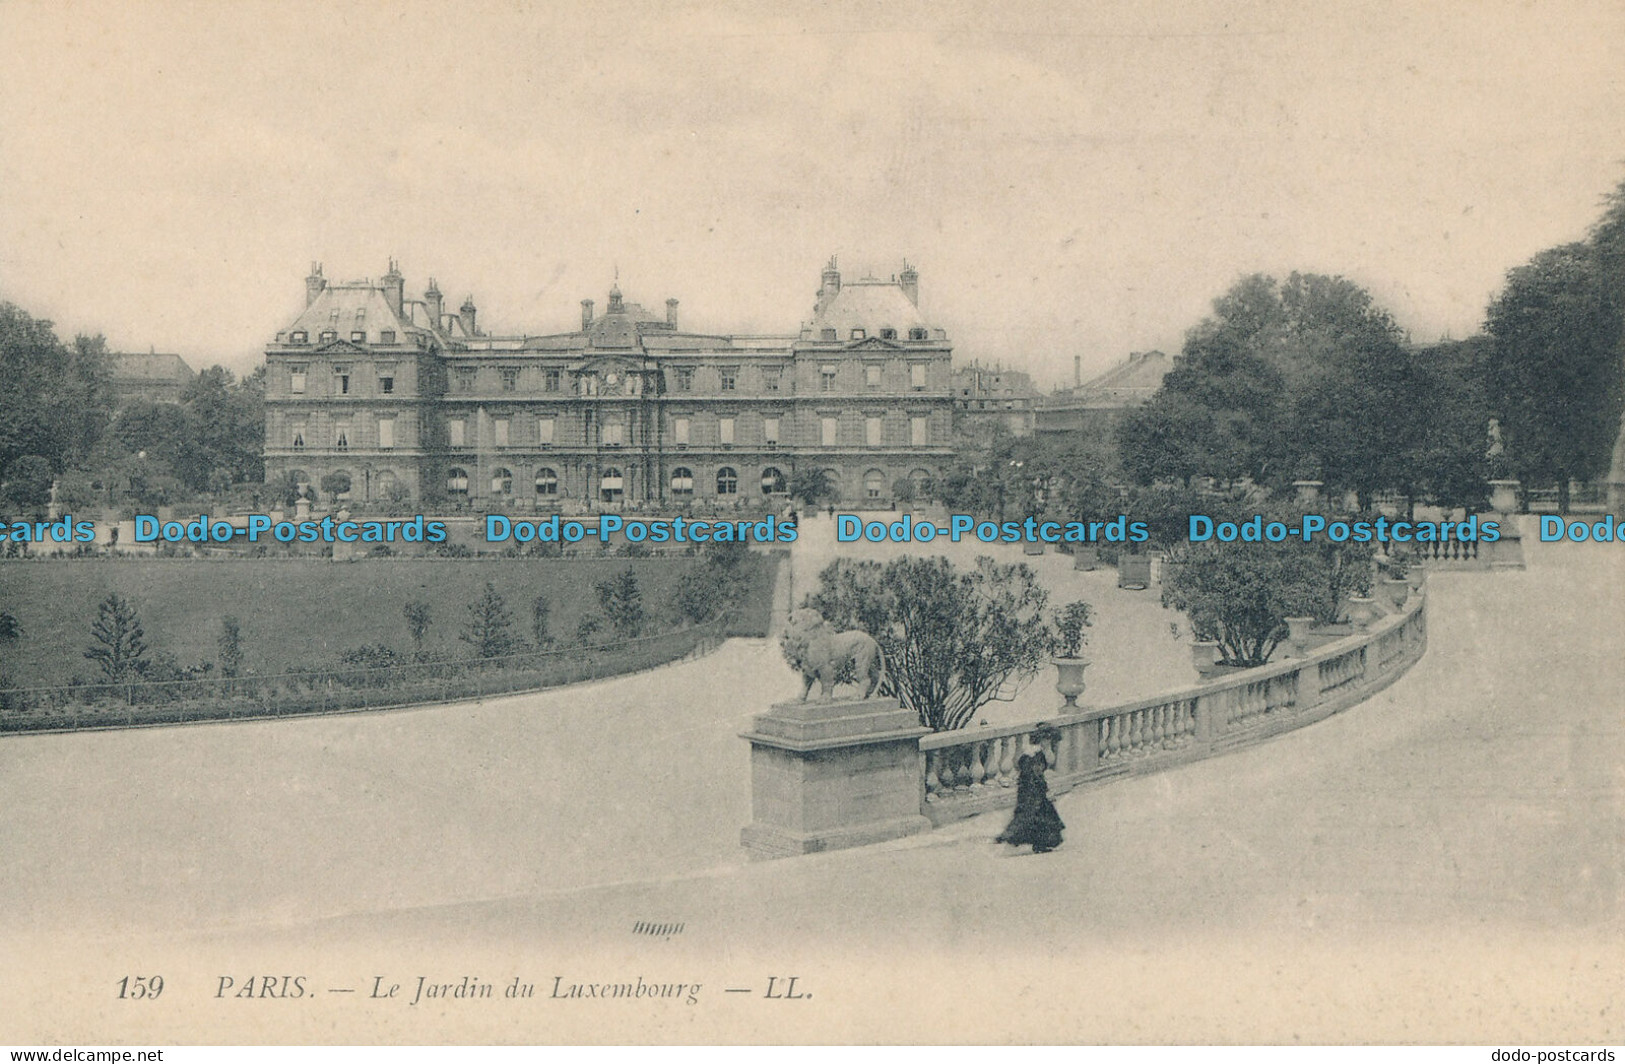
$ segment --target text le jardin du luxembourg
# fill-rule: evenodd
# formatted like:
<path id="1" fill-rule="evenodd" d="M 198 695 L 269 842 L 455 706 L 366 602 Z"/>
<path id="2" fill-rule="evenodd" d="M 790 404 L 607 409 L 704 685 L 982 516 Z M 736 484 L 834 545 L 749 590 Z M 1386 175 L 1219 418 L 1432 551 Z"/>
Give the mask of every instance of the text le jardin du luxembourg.
<path id="1" fill-rule="evenodd" d="M 489 514 L 482 520 L 486 542 L 495 544 L 574 543 L 593 538 L 607 546 L 618 540 L 633 544 L 794 543 L 798 536 L 797 522 L 772 515 L 756 521 L 675 517 L 641 519 L 606 513 L 590 518 L 562 518 L 556 514 L 536 521 Z M 402 519 L 354 520 L 339 516 L 289 521 L 260 513 L 225 520 L 202 515 L 189 520 L 166 520 L 142 513 L 132 520 L 134 543 L 251 544 L 280 543 L 446 543 L 447 522 L 418 515 Z M 998 522 L 951 514 L 942 524 L 905 515 L 893 521 L 869 520 L 857 514 L 835 514 L 837 542 L 951 543 L 1144 543 L 1150 538 L 1147 524 L 1121 514 L 1109 519 L 1082 521 L 1023 520 Z M 1346 520 L 1307 513 L 1289 523 L 1260 515 L 1233 522 L 1199 514 L 1189 516 L 1189 542 L 1335 542 L 1423 543 L 1451 541 L 1494 543 L 1502 537 L 1499 523 L 1472 515 L 1461 521 Z M 95 522 L 66 515 L 53 520 L 0 522 L 0 542 L 90 544 L 97 540 Z M 1542 542 L 1625 542 L 1625 523 L 1610 515 L 1591 522 L 1541 515 L 1538 534 Z"/>

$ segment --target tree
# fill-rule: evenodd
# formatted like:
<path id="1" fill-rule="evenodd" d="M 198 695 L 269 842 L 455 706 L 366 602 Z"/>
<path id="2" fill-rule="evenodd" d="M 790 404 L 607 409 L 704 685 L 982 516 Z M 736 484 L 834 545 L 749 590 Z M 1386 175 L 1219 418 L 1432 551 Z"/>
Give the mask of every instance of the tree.
<path id="1" fill-rule="evenodd" d="M 1172 552 L 1164 569 L 1162 605 L 1186 612 L 1195 639 L 1219 643 L 1223 664 L 1250 667 L 1265 664 L 1287 634 L 1286 617 L 1310 616 L 1326 624 L 1336 620 L 1348 595 L 1369 590 L 1371 550 L 1368 545 L 1330 542 L 1303 544 L 1290 539 L 1282 543 L 1220 542 L 1188 543 Z M 1280 520 L 1292 527 L 1302 515 L 1265 512 L 1263 521 Z"/>
<path id="2" fill-rule="evenodd" d="M 1506 288 L 1489 307 L 1486 326 L 1492 341 L 1488 367 L 1489 405 L 1500 422 L 1512 462 L 1523 481 L 1539 483 L 1558 482 L 1561 508 L 1567 511 L 1570 479 L 1594 479 L 1606 472 L 1625 406 L 1625 371 L 1622 367 L 1622 337 L 1625 333 L 1625 315 L 1617 277 L 1605 269 L 1610 257 L 1591 244 L 1574 243 L 1542 251 L 1528 263 L 1509 271 Z"/>
<path id="3" fill-rule="evenodd" d="M 242 638 L 240 621 L 237 617 L 228 615 L 221 618 L 221 630 L 217 640 L 217 646 L 219 657 L 219 672 L 221 676 L 231 680 L 240 674 L 242 663 Z"/>
<path id="4" fill-rule="evenodd" d="M 636 574 L 629 566 L 622 573 L 595 584 L 594 588 L 603 611 L 617 634 L 624 638 L 635 638 L 641 634 L 645 617 L 640 586 Z"/>
<path id="5" fill-rule="evenodd" d="M 465 629 L 458 637 L 473 648 L 476 656 L 483 659 L 505 656 L 514 650 L 514 639 L 510 632 L 512 620 L 502 597 L 491 582 L 487 582 L 480 598 L 467 607 L 469 616 Z"/>
<path id="6" fill-rule="evenodd" d="M 148 652 L 140 619 L 134 605 L 116 593 L 111 593 L 99 604 L 97 617 L 91 628 L 93 642 L 84 652 L 84 657 L 96 662 L 107 682 L 122 682 L 136 677 L 144 670 Z"/>
<path id="7" fill-rule="evenodd" d="M 12 462 L 0 484 L 0 511 L 23 517 L 40 517 L 44 515 L 50 502 L 53 478 L 49 462 L 39 455 L 25 455 Z"/>
<path id="8" fill-rule="evenodd" d="M 351 478 L 347 472 L 338 471 L 321 476 L 320 484 L 321 489 L 329 495 L 336 506 L 340 496 L 350 491 L 352 486 Z"/>
<path id="9" fill-rule="evenodd" d="M 1048 597 L 1027 565 L 997 565 L 991 558 L 980 557 L 971 571 L 956 570 L 946 559 L 903 556 L 886 563 L 837 561 L 820 573 L 819 590 L 806 601 L 838 629 L 858 628 L 872 634 L 885 654 L 889 691 L 917 713 L 923 725 L 939 731 L 963 728 L 988 701 L 1007 700 L 1035 676 L 1055 643 L 1043 613 Z"/>
<path id="10" fill-rule="evenodd" d="M 20 641 L 23 635 L 23 628 L 18 619 L 8 611 L 0 610 L 0 645 L 14 644 Z"/>
<path id="11" fill-rule="evenodd" d="M 551 645 L 555 641 L 548 630 L 550 614 L 550 604 L 546 596 L 538 595 L 533 601 L 531 610 L 532 630 L 535 642 L 538 647 L 545 648 Z"/>
<path id="12" fill-rule="evenodd" d="M 44 458 L 54 473 L 79 462 L 93 449 L 106 427 L 111 406 L 111 376 L 103 338 L 80 336 L 70 346 L 59 342 L 49 321 L 35 319 L 11 303 L 0 303 L 0 478 L 6 477 L 13 462 L 26 454 Z"/>
<path id="13" fill-rule="evenodd" d="M 828 470 L 820 467 L 802 466 L 794 470 L 788 480 L 787 493 L 792 499 L 801 500 L 807 507 L 816 508 L 824 501 L 833 497 L 834 493 Z"/>
<path id="14" fill-rule="evenodd" d="M 426 658 L 424 644 L 432 623 L 432 611 L 429 603 L 420 600 L 406 603 L 403 607 L 402 613 L 408 627 L 410 637 L 414 646 L 414 657 L 420 661 Z"/>

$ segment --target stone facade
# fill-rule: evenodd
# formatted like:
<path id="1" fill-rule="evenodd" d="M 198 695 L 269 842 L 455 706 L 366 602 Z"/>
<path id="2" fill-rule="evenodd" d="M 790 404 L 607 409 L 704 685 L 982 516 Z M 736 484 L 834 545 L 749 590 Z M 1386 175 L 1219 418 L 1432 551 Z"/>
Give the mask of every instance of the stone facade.
<path id="1" fill-rule="evenodd" d="M 393 500 L 449 508 L 577 511 L 601 508 L 757 507 L 780 504 L 790 476 L 805 465 L 826 468 L 844 506 L 890 505 L 899 479 L 921 484 L 937 477 L 951 455 L 953 402 L 950 343 L 943 329 L 928 324 L 917 308 L 918 274 L 910 267 L 889 281 L 866 278 L 844 283 L 833 261 L 823 272 L 814 312 L 796 334 L 741 337 L 680 330 L 676 299 L 654 314 L 612 290 L 602 314 L 583 299 L 581 330 L 555 335 L 491 335 L 481 331 L 472 297 L 450 314 L 433 279 L 421 301 L 404 299 L 404 282 L 394 264 L 381 280 L 330 285 L 316 265 L 307 279 L 305 310 L 266 348 L 266 479 L 295 478 L 314 485 L 333 472 L 350 476 L 350 504 Z"/>

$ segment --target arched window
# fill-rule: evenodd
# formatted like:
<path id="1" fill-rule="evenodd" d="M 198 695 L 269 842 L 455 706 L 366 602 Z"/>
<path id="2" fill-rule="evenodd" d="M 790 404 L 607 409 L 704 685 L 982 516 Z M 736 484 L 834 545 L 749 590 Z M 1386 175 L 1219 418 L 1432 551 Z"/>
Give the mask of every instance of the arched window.
<path id="1" fill-rule="evenodd" d="M 675 496 L 692 496 L 694 491 L 693 473 L 688 467 L 677 467 L 672 471 L 670 485 L 671 493 Z"/>
<path id="2" fill-rule="evenodd" d="M 908 478 L 912 483 L 916 500 L 924 500 L 930 498 L 933 488 L 932 477 L 929 471 L 922 468 L 915 468 L 908 473 Z"/>
<path id="3" fill-rule="evenodd" d="M 624 494 L 624 479 L 620 467 L 609 467 L 604 470 L 600 483 L 601 497 L 605 502 L 617 502 L 621 500 Z"/>
<path id="4" fill-rule="evenodd" d="M 490 492 L 494 495 L 511 496 L 513 492 L 513 479 L 511 471 L 505 467 L 498 467 L 492 474 L 490 485 Z"/>
<path id="5" fill-rule="evenodd" d="M 535 487 L 535 493 L 539 496 L 556 496 L 558 492 L 558 479 L 555 470 L 549 467 L 542 467 L 537 470 L 534 483 Z"/>
<path id="6" fill-rule="evenodd" d="M 885 488 L 885 475 L 880 469 L 871 469 L 865 473 L 863 481 L 865 497 L 870 500 L 879 500 L 883 496 Z"/>
<path id="7" fill-rule="evenodd" d="M 761 483 L 763 495 L 782 494 L 787 490 L 786 480 L 783 473 L 777 467 L 768 467 L 763 470 Z"/>
<path id="8" fill-rule="evenodd" d="M 396 490 L 397 484 L 397 478 L 393 471 L 387 469 L 376 472 L 373 479 L 373 488 L 376 498 L 390 501 Z"/>
<path id="9" fill-rule="evenodd" d="M 467 497 L 469 488 L 469 483 L 467 471 L 460 467 L 452 467 L 448 472 L 446 484 L 447 494 L 452 496 Z"/>
<path id="10" fill-rule="evenodd" d="M 723 467 L 717 472 L 716 483 L 717 495 L 736 495 L 738 490 L 738 479 L 736 471 L 731 467 Z"/>

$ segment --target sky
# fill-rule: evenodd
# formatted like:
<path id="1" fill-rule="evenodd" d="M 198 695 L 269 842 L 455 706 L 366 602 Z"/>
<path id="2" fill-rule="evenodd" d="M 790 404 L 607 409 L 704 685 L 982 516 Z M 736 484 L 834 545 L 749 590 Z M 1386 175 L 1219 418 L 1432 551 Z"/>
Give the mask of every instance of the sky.
<path id="1" fill-rule="evenodd" d="M 835 255 L 845 277 L 896 274 L 905 258 L 919 269 L 921 312 L 950 333 L 956 357 L 1031 371 L 1044 387 L 1070 383 L 1076 356 L 1088 376 L 1141 349 L 1173 351 L 1222 291 L 1249 273 L 1340 273 L 1367 287 L 1417 341 L 1473 334 L 1508 270 L 1542 248 L 1583 237 L 1625 167 L 1625 3 L 1590 2 L 1024 2 L 570 3 L 41 2 L 7 0 L 0 16 L 0 295 L 71 334 L 104 333 L 113 349 L 177 351 L 193 365 L 249 370 L 303 305 L 304 274 L 318 260 L 330 281 L 380 276 L 394 257 L 416 297 L 432 275 L 453 305 L 472 294 L 488 332 L 540 334 L 576 328 L 583 297 L 603 302 L 616 276 L 627 299 L 657 308 L 678 297 L 684 328 L 721 333 L 793 333 L 810 314 L 823 263 Z"/>

